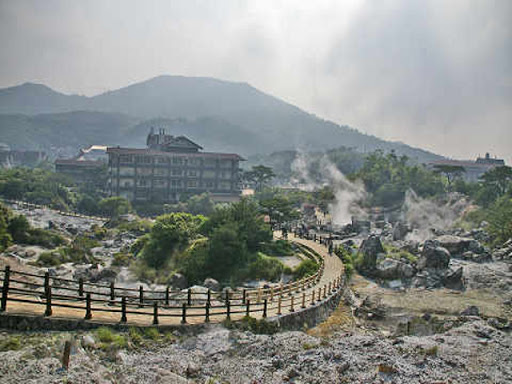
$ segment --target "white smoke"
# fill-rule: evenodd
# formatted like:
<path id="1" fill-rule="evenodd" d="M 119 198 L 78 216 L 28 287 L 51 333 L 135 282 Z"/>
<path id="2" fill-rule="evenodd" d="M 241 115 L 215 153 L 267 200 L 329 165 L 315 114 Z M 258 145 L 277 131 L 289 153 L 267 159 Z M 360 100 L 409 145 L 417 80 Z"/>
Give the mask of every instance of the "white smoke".
<path id="1" fill-rule="evenodd" d="M 366 192 L 362 182 L 352 182 L 346 178 L 333 163 L 329 160 L 327 156 L 323 156 L 318 163 L 318 169 L 314 169 L 317 174 L 317 181 L 310 173 L 310 168 L 311 160 L 306 154 L 299 152 L 291 166 L 294 176 L 292 182 L 299 182 L 296 184 L 301 190 L 311 191 L 318 189 L 324 186 L 330 186 L 333 190 L 335 198 L 333 203 L 329 204 L 329 211 L 334 225 L 343 225 L 351 222 L 352 215 L 361 216 L 367 216 L 358 203 L 366 197 Z"/>
<path id="2" fill-rule="evenodd" d="M 444 231 L 452 227 L 456 220 L 463 216 L 464 212 L 470 207 L 470 203 L 465 197 L 460 194 L 454 193 L 449 194 L 446 199 L 442 200 L 438 199 L 434 200 L 420 198 L 413 190 L 407 190 L 403 208 L 403 218 L 410 226 L 414 230 L 407 235 L 406 240 L 413 240 L 422 242 L 435 236 L 434 232 Z"/>

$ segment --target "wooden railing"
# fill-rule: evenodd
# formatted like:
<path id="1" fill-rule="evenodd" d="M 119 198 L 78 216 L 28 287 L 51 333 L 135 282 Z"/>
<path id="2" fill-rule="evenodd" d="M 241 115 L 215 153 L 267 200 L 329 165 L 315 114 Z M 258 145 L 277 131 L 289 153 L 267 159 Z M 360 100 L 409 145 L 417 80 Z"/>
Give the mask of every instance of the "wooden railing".
<path id="1" fill-rule="evenodd" d="M 195 292 L 191 289 L 174 291 L 169 288 L 161 291 L 145 291 L 141 285 L 138 289 L 116 287 L 113 283 L 106 285 L 53 277 L 47 273 L 43 276 L 19 271 L 14 271 L 8 266 L 0 272 L 2 276 L 0 280 L 2 287 L 0 311 L 6 311 L 9 303 L 22 303 L 45 307 L 44 316 L 51 316 L 55 307 L 66 308 L 82 312 L 85 319 L 92 319 L 94 313 L 105 312 L 119 315 L 120 323 L 127 323 L 128 317 L 134 315 L 151 316 L 154 324 L 158 324 L 160 319 L 167 317 L 181 318 L 181 323 L 186 323 L 190 317 L 203 317 L 205 322 L 209 322 L 211 317 L 230 319 L 234 315 L 250 315 L 259 314 L 265 319 L 271 310 L 274 315 L 280 315 L 287 311 L 291 312 L 323 300 L 338 290 L 344 283 L 344 279 L 340 276 L 321 286 L 315 286 L 319 279 L 317 274 L 286 285 L 281 284 L 264 289 L 253 289 L 214 291 L 209 289 L 203 292 Z"/>

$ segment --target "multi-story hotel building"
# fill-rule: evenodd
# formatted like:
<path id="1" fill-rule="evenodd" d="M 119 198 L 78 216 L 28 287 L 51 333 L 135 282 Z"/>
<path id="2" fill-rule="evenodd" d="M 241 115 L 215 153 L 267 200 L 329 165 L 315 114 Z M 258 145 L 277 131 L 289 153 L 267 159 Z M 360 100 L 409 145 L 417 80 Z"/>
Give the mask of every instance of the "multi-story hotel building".
<path id="1" fill-rule="evenodd" d="M 215 201 L 233 201 L 238 199 L 240 195 L 239 162 L 245 160 L 236 154 L 201 152 L 202 147 L 183 136 L 177 136 L 167 135 L 162 128 L 156 134 L 152 128 L 147 138 L 147 147 L 139 149 L 131 148 L 111 147 L 107 148 L 109 173 L 109 179 L 108 186 L 111 196 L 121 196 L 133 201 L 176 202 L 180 200 L 180 197 L 209 192 Z"/>

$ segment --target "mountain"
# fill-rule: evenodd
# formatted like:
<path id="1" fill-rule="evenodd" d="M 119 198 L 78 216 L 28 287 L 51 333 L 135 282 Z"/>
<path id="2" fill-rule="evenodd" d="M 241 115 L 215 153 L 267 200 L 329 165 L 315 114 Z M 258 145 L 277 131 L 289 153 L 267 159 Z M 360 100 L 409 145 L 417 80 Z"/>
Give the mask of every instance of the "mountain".
<path id="1" fill-rule="evenodd" d="M 354 147 L 363 152 L 379 149 L 396 151 L 419 161 L 427 161 L 441 158 L 438 155 L 400 143 L 388 142 L 360 132 L 347 126 L 343 126 L 321 119 L 275 97 L 268 95 L 245 83 L 236 83 L 201 77 L 161 76 L 92 97 L 62 94 L 43 85 L 27 84 L 0 90 L 0 140 L 14 146 L 31 145 L 34 140 L 24 140 L 21 134 L 33 137 L 41 127 L 46 132 L 50 131 L 54 120 L 56 129 L 62 133 L 62 124 L 67 125 L 64 134 L 58 137 L 58 142 L 89 143 L 92 136 L 98 144 L 125 143 L 142 146 L 149 126 L 153 125 L 167 128 L 169 133 L 188 135 L 208 150 L 227 150 L 245 155 L 274 152 L 287 149 L 322 150 L 343 146 Z M 3 138 L 8 131 L 8 140 Z M 17 133 L 19 124 L 23 128 Z M 121 127 L 120 123 L 128 124 Z"/>

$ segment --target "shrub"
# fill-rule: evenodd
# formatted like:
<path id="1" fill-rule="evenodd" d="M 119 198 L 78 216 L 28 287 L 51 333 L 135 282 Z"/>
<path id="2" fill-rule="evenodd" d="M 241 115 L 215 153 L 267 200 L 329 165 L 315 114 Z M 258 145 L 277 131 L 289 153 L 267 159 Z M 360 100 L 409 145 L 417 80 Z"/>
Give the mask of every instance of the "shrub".
<path id="1" fill-rule="evenodd" d="M 262 251 L 267 254 L 273 256 L 290 256 L 294 254 L 294 250 L 292 245 L 289 241 L 283 240 L 277 240 L 266 244 L 262 247 Z"/>
<path id="2" fill-rule="evenodd" d="M 142 344 L 143 340 L 143 338 L 140 332 L 136 328 L 132 327 L 130 327 L 129 330 L 129 336 L 131 340 L 134 344 L 138 345 Z"/>
<path id="3" fill-rule="evenodd" d="M 101 327 L 96 330 L 96 334 L 100 342 L 109 343 L 113 342 L 114 340 L 114 334 L 110 328 L 106 327 Z"/>
<path id="4" fill-rule="evenodd" d="M 319 266 L 317 263 L 310 259 L 305 259 L 307 260 L 304 260 L 296 267 L 294 271 L 294 275 L 297 279 L 301 279 L 315 274 L 318 270 Z"/>
<path id="5" fill-rule="evenodd" d="M 16 336 L 12 336 L 8 337 L 4 340 L 0 341 L 0 352 L 3 352 L 11 350 L 17 350 L 21 349 L 21 346 L 20 337 Z"/>
<path id="6" fill-rule="evenodd" d="M 113 266 L 128 266 L 131 262 L 133 258 L 132 255 L 122 252 L 118 252 L 113 255 L 112 267 Z"/>
<path id="7" fill-rule="evenodd" d="M 438 352 L 438 345 L 434 346 L 425 350 L 425 355 L 430 356 L 437 356 Z"/>
<path id="8" fill-rule="evenodd" d="M 144 337 L 151 340 L 156 341 L 160 338 L 160 334 L 157 328 L 155 328 L 149 327 L 151 328 L 146 328 L 144 332 Z"/>
<path id="9" fill-rule="evenodd" d="M 270 322 L 265 319 L 261 319 L 259 320 L 253 317 L 249 316 L 245 316 L 238 322 L 224 322 L 224 325 L 228 328 L 234 328 L 242 330 L 248 330 L 256 334 L 272 334 L 277 333 L 279 329 L 278 324 L 274 322 Z"/>

